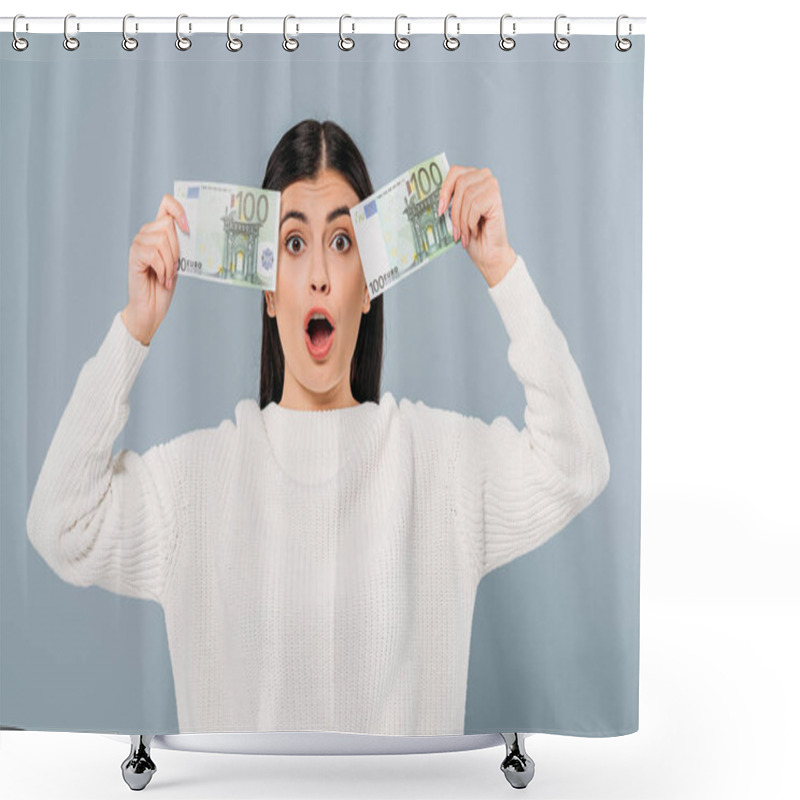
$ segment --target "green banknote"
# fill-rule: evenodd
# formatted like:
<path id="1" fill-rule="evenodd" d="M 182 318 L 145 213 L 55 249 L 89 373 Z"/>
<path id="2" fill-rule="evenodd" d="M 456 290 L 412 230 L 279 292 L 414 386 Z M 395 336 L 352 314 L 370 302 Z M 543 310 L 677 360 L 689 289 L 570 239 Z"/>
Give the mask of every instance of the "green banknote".
<path id="1" fill-rule="evenodd" d="M 174 196 L 185 208 L 189 230 L 188 235 L 176 226 L 179 248 L 179 275 L 186 275 L 207 280 L 263 290 L 275 290 L 276 282 L 280 204 L 280 192 L 253 187 L 203 181 L 187 181 L 175 180 L 174 185 Z"/>
<path id="2" fill-rule="evenodd" d="M 449 206 L 440 218 L 437 214 L 440 190 L 449 169 L 445 153 L 443 152 L 413 167 L 355 206 L 350 211 L 363 269 L 371 300 L 436 257 L 455 246 Z"/>

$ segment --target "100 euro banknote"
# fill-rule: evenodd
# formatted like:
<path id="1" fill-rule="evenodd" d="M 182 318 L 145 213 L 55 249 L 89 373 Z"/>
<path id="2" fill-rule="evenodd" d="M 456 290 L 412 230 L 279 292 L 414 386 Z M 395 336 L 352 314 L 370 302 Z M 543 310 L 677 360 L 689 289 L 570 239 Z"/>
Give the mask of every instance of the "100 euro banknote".
<path id="1" fill-rule="evenodd" d="M 280 192 L 253 187 L 203 181 L 189 181 L 175 180 L 173 194 L 185 209 L 189 230 L 188 235 L 176 226 L 179 249 L 179 262 L 178 273 L 207 280 L 263 290 L 275 290 L 276 282 L 280 204 Z"/>
<path id="2" fill-rule="evenodd" d="M 408 170 L 351 209 L 350 212 L 369 295 L 373 299 L 395 284 L 455 245 L 449 208 L 439 217 L 437 213 L 440 190 L 450 166 L 443 152 Z"/>

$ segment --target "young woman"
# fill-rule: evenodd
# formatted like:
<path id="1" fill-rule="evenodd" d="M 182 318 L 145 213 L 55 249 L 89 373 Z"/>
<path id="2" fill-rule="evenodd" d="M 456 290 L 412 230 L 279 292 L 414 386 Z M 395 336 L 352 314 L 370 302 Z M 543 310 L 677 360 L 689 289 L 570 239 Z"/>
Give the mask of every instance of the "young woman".
<path id="1" fill-rule="evenodd" d="M 79 586 L 96 585 L 121 594 L 157 601 L 164 610 L 174 676 L 180 732 L 315 730 L 402 735 L 462 734 L 474 596 L 482 576 L 545 543 L 599 495 L 609 479 L 609 461 L 602 434 L 576 363 L 522 260 L 509 245 L 498 183 L 489 170 L 452 165 L 440 190 L 439 214 L 450 205 L 455 235 L 478 268 L 509 335 L 508 360 L 526 394 L 523 431 L 501 416 L 491 423 L 380 392 L 383 325 L 382 296 L 370 301 L 348 210 L 373 191 L 364 161 L 352 139 L 335 123 L 305 120 L 285 133 L 269 159 L 262 187 L 282 192 L 276 292 L 264 292 L 260 402 L 244 398 L 218 427 L 190 432 L 140 454 L 125 449 L 112 457 L 112 446 L 129 416 L 128 395 L 174 294 L 178 252 L 175 224 L 188 228 L 176 198 L 165 194 L 155 220 L 141 227 L 129 250 L 129 305 L 116 315 L 97 353 L 85 363 L 50 446 L 31 501 L 27 530 L 34 547 L 61 578 Z"/>

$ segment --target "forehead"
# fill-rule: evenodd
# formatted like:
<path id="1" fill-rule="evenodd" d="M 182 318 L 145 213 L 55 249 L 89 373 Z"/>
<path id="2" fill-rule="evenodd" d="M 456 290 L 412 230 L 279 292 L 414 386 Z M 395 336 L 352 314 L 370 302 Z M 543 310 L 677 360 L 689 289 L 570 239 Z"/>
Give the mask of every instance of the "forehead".
<path id="1" fill-rule="evenodd" d="M 293 182 L 283 189 L 281 195 L 281 208 L 287 210 L 294 209 L 306 211 L 309 215 L 314 214 L 322 215 L 337 205 L 353 206 L 359 202 L 358 196 L 352 187 L 338 172 L 326 170 L 313 179 L 305 179 Z"/>

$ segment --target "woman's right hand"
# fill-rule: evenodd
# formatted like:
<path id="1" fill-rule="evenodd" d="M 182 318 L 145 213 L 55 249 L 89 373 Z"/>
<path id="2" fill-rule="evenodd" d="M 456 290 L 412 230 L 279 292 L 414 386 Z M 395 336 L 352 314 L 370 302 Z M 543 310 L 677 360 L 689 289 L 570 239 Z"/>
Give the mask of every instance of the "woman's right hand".
<path id="1" fill-rule="evenodd" d="M 170 194 L 164 194 L 155 221 L 144 224 L 134 238 L 129 251 L 128 282 L 129 303 L 122 313 L 122 319 L 130 333 L 144 345 L 149 345 L 150 341 L 163 320 L 173 297 L 178 266 L 179 250 L 175 222 L 188 234 L 188 225 L 182 205 Z"/>

